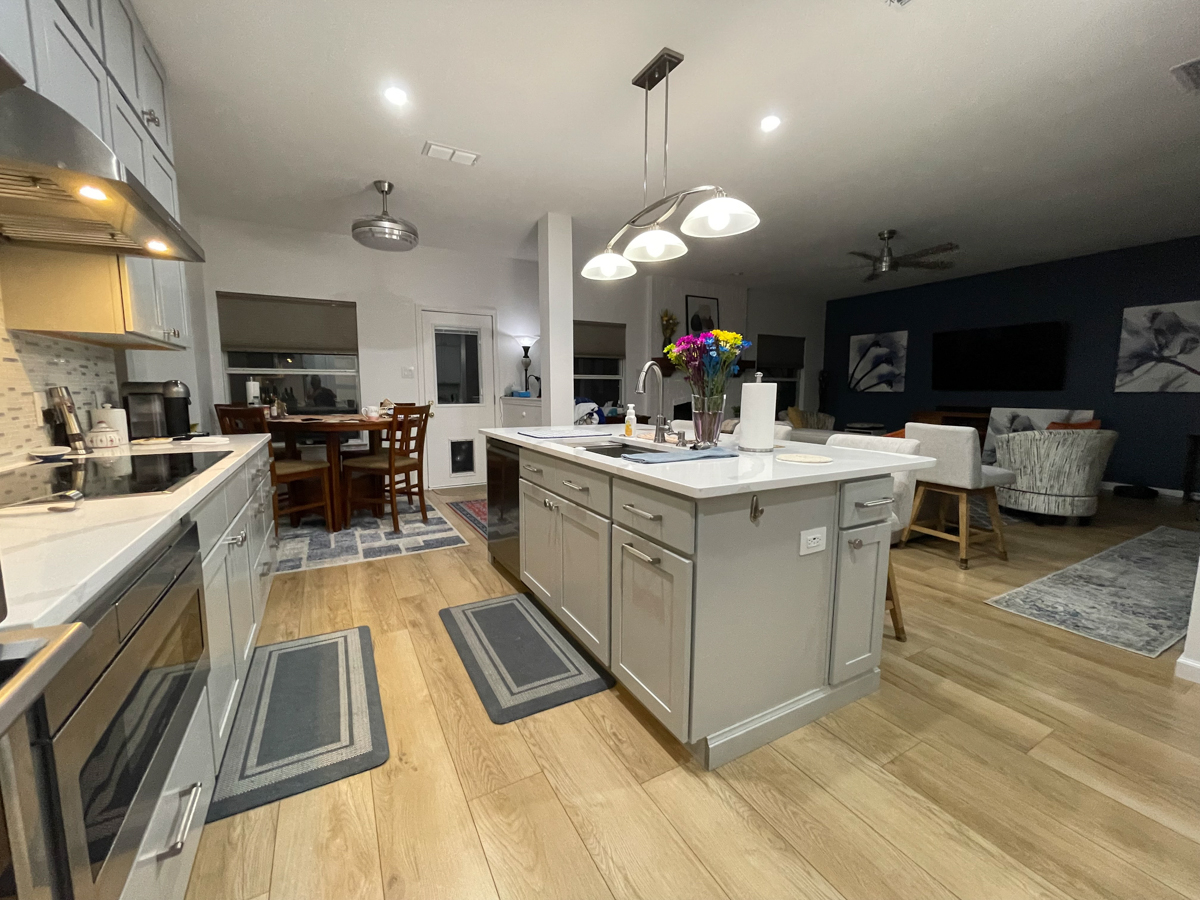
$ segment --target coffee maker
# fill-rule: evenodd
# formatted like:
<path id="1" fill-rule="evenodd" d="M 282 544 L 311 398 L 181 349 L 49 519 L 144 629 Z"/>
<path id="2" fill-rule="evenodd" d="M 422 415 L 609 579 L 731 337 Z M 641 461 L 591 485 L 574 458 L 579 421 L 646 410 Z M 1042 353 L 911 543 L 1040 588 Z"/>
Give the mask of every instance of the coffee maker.
<path id="1" fill-rule="evenodd" d="M 122 402 L 128 417 L 130 439 L 153 437 L 173 437 L 189 434 L 191 428 L 188 408 L 190 404 L 190 391 L 186 384 L 178 380 L 170 380 L 162 382 L 126 382 L 121 385 Z"/>

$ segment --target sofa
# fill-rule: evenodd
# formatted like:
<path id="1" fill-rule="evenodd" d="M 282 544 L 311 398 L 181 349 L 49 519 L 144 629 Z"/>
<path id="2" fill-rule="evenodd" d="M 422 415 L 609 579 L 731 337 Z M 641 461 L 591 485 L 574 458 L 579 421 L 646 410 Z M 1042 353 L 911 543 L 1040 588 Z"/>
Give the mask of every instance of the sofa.
<path id="1" fill-rule="evenodd" d="M 1095 514 L 1104 471 L 1118 437 L 1117 431 L 1100 429 L 1084 430 L 1061 430 L 1031 431 L 995 435 L 996 465 L 1015 473 L 1016 482 L 996 488 L 1000 506 L 1037 514 L 1075 518 L 1087 518 Z"/>

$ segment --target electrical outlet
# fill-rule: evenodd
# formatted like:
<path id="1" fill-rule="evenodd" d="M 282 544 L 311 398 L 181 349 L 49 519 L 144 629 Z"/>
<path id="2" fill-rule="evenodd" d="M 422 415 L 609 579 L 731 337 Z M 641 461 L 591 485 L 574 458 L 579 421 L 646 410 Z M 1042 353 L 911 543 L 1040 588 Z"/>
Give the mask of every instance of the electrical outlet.
<path id="1" fill-rule="evenodd" d="M 415 379 L 415 367 L 408 366 L 406 367 L 402 367 L 401 376 L 404 379 Z"/>
<path id="2" fill-rule="evenodd" d="M 807 530 L 801 532 L 801 544 L 800 555 L 808 555 L 826 550 L 827 530 L 825 526 Z"/>

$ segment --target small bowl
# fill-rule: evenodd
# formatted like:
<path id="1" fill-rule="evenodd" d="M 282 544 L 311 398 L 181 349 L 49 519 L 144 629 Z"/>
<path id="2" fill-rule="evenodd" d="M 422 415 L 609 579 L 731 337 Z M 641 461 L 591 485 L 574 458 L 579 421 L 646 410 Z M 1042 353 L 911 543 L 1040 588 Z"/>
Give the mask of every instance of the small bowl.
<path id="1" fill-rule="evenodd" d="M 29 455 L 40 461 L 47 462 L 61 460 L 73 452 L 71 447 L 52 446 L 48 447 L 36 448 L 29 451 Z"/>

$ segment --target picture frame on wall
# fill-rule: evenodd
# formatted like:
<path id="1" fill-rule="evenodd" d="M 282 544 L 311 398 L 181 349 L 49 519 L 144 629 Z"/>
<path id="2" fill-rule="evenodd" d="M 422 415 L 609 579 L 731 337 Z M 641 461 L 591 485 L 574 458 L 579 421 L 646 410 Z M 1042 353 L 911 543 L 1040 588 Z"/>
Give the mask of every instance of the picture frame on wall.
<path id="1" fill-rule="evenodd" d="M 855 392 L 904 392 L 905 386 L 908 335 L 906 331 L 854 335 L 850 337 L 848 388 Z"/>
<path id="2" fill-rule="evenodd" d="M 720 327 L 719 316 L 719 298 L 694 295 L 685 295 L 685 320 L 689 334 L 695 336 Z"/>
<path id="3" fill-rule="evenodd" d="M 1114 391 L 1124 393 L 1200 393 L 1200 300 L 1124 308 Z"/>

